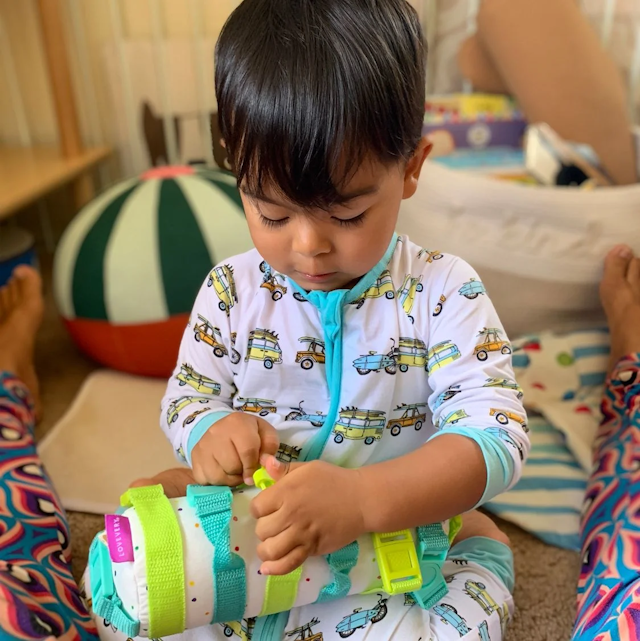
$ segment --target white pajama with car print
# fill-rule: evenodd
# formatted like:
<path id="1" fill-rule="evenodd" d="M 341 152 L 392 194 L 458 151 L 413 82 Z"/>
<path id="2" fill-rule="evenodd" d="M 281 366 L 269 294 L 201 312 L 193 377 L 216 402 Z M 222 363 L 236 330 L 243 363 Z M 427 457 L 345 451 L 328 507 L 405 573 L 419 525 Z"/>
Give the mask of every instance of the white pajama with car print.
<path id="1" fill-rule="evenodd" d="M 230 259 L 213 269 L 201 288 L 182 341 L 178 362 L 162 404 L 162 427 L 179 457 L 189 463 L 191 451 L 209 427 L 232 412 L 252 412 L 272 424 L 280 434 L 282 460 L 312 460 L 318 458 L 350 469 L 402 456 L 442 433 L 457 433 L 478 442 L 487 462 L 487 484 L 482 503 L 516 483 L 529 446 L 520 389 L 513 379 L 510 345 L 487 293 L 474 270 L 461 259 L 415 246 L 407 237 L 395 237 L 381 262 L 352 289 L 309 293 L 265 263 L 256 250 Z M 287 626 L 288 638 L 296 641 L 340 638 L 417 640 L 465 639 L 499 641 L 512 610 L 513 568 L 509 549 L 504 544 L 476 536 L 452 547 L 443 569 L 450 593 L 429 611 L 424 611 L 408 597 L 371 594 L 292 609 Z M 216 624 L 183 633 L 183 639 L 251 638 L 251 622 L 224 625 Z M 103 639 L 115 634 L 103 625 Z"/>

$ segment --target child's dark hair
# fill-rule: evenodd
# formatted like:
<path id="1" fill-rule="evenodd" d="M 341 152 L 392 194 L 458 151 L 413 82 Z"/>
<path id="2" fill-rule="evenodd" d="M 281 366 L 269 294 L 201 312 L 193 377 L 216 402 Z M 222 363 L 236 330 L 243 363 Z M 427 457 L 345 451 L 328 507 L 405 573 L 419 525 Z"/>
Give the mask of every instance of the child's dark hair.
<path id="1" fill-rule="evenodd" d="M 385 164 L 409 159 L 420 141 L 424 114 L 426 48 L 417 14 L 405 0 L 244 0 L 227 21 L 216 46 L 216 83 L 220 128 L 234 172 L 244 190 L 260 198 L 266 187 L 300 207 L 329 209 L 346 201 L 341 190 L 365 159 L 372 157 Z"/>

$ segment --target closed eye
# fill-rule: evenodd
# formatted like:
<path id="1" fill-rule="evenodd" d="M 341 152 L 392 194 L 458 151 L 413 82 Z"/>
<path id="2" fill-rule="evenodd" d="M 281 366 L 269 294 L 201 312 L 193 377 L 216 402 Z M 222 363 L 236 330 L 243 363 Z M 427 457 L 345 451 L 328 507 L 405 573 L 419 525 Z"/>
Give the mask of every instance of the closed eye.
<path id="1" fill-rule="evenodd" d="M 344 219 L 334 218 L 340 226 L 348 227 L 353 226 L 359 226 L 363 224 L 366 216 L 367 211 L 353 218 L 348 219 Z"/>
<path id="2" fill-rule="evenodd" d="M 282 219 L 276 219 L 276 220 L 268 218 L 261 214 L 260 215 L 260 219 L 262 224 L 269 228 L 278 228 L 286 225 L 289 220 L 288 216 Z"/>

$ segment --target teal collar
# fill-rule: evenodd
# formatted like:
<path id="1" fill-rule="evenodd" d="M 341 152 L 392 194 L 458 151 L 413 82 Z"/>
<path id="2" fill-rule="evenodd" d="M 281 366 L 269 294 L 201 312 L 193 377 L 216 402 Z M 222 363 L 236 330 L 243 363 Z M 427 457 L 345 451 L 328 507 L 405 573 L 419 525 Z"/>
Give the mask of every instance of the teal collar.
<path id="1" fill-rule="evenodd" d="M 387 267 L 395 251 L 400 239 L 397 233 L 394 233 L 390 243 L 385 253 L 379 262 L 365 275 L 360 280 L 354 287 L 349 290 L 335 290 L 335 297 L 339 291 L 344 305 L 349 304 L 361 298 L 366 291 L 371 288 L 382 273 Z M 288 280 L 300 296 L 305 300 L 317 305 L 320 299 L 334 292 L 326 292 L 314 291 L 308 292 L 302 288 L 293 280 L 288 277 Z"/>

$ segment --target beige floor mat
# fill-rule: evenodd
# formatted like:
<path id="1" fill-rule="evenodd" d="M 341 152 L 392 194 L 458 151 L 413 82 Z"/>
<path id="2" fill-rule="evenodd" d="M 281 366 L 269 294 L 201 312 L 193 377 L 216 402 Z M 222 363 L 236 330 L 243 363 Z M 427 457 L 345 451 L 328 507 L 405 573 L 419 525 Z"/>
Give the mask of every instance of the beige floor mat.
<path id="1" fill-rule="evenodd" d="M 107 370 L 98 370 L 88 377 L 65 415 L 46 435 L 37 448 L 66 509 L 101 514 L 113 511 L 118 505 L 120 496 L 135 478 L 151 476 L 160 471 L 178 465 L 171 448 L 159 426 L 159 407 L 166 385 L 165 381 L 135 377 Z"/>

